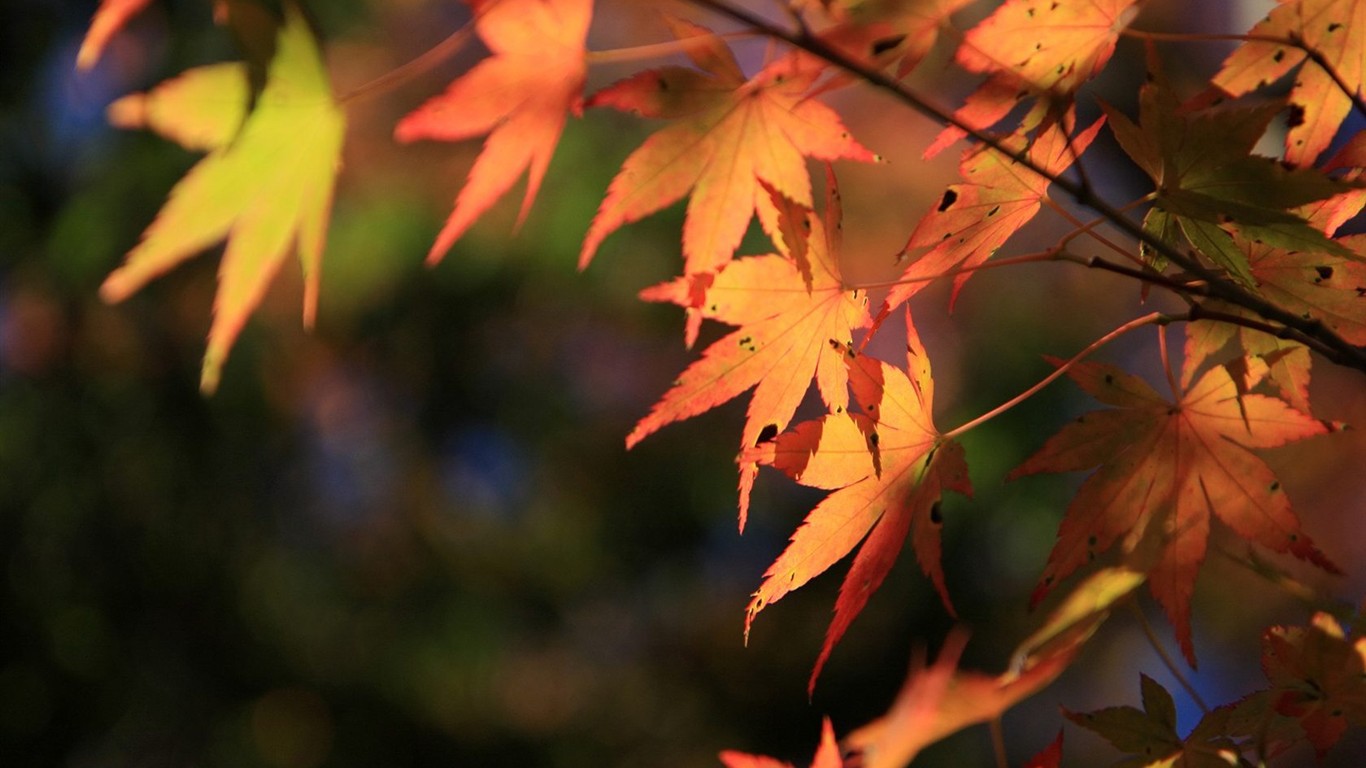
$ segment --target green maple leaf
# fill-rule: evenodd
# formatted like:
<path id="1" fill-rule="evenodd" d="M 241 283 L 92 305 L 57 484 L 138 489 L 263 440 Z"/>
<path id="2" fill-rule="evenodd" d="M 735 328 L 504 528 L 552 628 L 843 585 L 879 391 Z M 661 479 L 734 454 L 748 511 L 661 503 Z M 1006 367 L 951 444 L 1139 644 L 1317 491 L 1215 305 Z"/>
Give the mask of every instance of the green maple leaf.
<path id="1" fill-rule="evenodd" d="M 1137 124 L 1112 106 L 1102 104 L 1121 148 L 1155 181 L 1154 206 L 1144 223 L 1145 229 L 1161 240 L 1180 248 L 1182 238 L 1245 285 L 1255 285 L 1246 254 L 1233 240 L 1234 231 L 1248 240 L 1290 250 L 1352 255 L 1290 209 L 1342 193 L 1349 187 L 1313 169 L 1290 170 L 1272 159 L 1251 154 L 1254 147 L 1281 106 L 1277 104 L 1191 113 L 1180 110 L 1175 98 L 1159 77 L 1141 88 L 1139 118 Z"/>
<path id="2" fill-rule="evenodd" d="M 1076 713 L 1064 710 L 1064 715 L 1078 725 L 1100 735 L 1129 757 L 1115 764 L 1124 768 L 1226 768 L 1231 765 L 1238 765 L 1239 752 L 1234 741 L 1223 733 L 1227 710 L 1216 710 L 1207 715 L 1184 740 L 1176 731 L 1176 711 L 1170 692 L 1146 675 L 1141 675 L 1142 710 L 1131 706 L 1111 707 L 1088 713 Z"/>
<path id="3" fill-rule="evenodd" d="M 304 323 L 311 326 L 316 310 L 320 265 L 345 129 L 345 116 L 333 97 L 317 44 L 299 10 L 288 5 L 264 88 L 247 114 L 247 71 L 244 65 L 219 65 L 192 70 L 147 94 L 139 94 L 111 105 L 111 117 L 120 125 L 143 125 L 191 147 L 212 150 L 174 187 L 166 204 L 121 267 L 108 276 L 100 291 L 111 303 L 123 300 L 152 279 L 221 240 L 227 238 L 200 385 L 207 392 L 216 387 L 224 360 L 251 311 L 258 305 L 285 257 L 297 249 L 305 278 Z M 239 87 L 225 88 L 223 83 L 235 80 Z"/>

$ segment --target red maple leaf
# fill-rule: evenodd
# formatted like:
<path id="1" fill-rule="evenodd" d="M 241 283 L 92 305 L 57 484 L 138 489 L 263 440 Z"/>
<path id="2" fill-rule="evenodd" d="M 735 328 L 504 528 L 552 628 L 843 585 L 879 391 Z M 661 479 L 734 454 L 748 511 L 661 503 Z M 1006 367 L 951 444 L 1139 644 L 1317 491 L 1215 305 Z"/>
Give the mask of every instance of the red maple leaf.
<path id="1" fill-rule="evenodd" d="M 422 139 L 459 140 L 489 134 L 450 215 L 429 252 L 428 263 L 437 263 L 457 240 L 528 170 L 529 176 L 518 222 L 525 218 L 540 187 L 569 113 L 581 113 L 583 84 L 586 78 L 585 41 L 592 11 L 592 0 L 466 0 L 477 14 L 476 31 L 493 54 L 400 121 L 394 130 L 397 140 L 407 142 Z"/>
<path id="2" fill-rule="evenodd" d="M 802 206 L 813 207 L 812 194 L 805 158 L 875 161 L 878 157 L 853 139 L 835 111 L 808 96 L 808 90 L 825 69 L 806 56 L 789 55 L 747 80 L 730 50 L 708 30 L 681 20 L 671 20 L 677 37 L 690 43 L 686 52 L 703 71 L 673 66 L 644 71 L 596 93 L 587 103 L 673 121 L 648 139 L 625 160 L 591 224 L 581 250 L 580 267 L 586 267 L 607 235 L 680 199 L 691 190 L 682 241 L 686 275 L 716 270 L 731 259 L 756 211 L 767 233 L 775 234 L 776 214 L 761 181 Z"/>
<path id="3" fill-rule="evenodd" d="M 866 293 L 844 287 L 840 262 L 840 209 L 834 175 L 828 172 L 824 221 L 813 212 L 774 193 L 774 205 L 780 210 L 778 227 L 791 235 L 782 252 L 736 259 L 702 278 L 685 277 L 644 290 L 642 299 L 673 302 L 696 310 L 701 316 L 740 327 L 708 347 L 625 439 L 628 449 L 662 426 L 702 413 L 755 387 L 741 438 L 741 448 L 755 445 L 766 428 L 773 433 L 785 429 L 814 379 L 827 408 L 844 411 L 848 401 L 848 375 L 839 351 L 849 347 L 853 331 L 869 324 Z M 753 462 L 742 462 L 740 489 L 740 525 L 743 530 L 755 471 Z"/>
<path id="4" fill-rule="evenodd" d="M 1161 397 L 1144 382 L 1106 363 L 1078 363 L 1067 372 L 1085 392 L 1117 408 L 1085 414 L 1050 438 L 1040 451 L 1010 473 L 1010 479 L 1038 472 L 1074 471 L 1101 465 L 1083 484 L 1068 509 L 1033 599 L 1036 604 L 1058 582 L 1124 537 L 1124 549 L 1136 566 L 1148 572 L 1151 592 L 1167 612 L 1185 656 L 1194 664 L 1189 615 L 1196 574 L 1205 554 L 1211 514 L 1220 518 L 1239 535 L 1279 552 L 1288 552 L 1335 573 L 1337 569 L 1304 533 L 1279 482 L 1271 471 L 1250 449 L 1274 447 L 1340 429 L 1340 425 L 1311 418 L 1276 398 L 1241 392 L 1224 367 L 1215 367 L 1204 374 L 1173 403 Z"/>
<path id="5" fill-rule="evenodd" d="M 888 573 L 909 535 L 923 571 L 929 576 L 947 608 L 952 611 L 940 561 L 940 499 L 945 489 L 971 494 L 962 446 L 942 438 L 932 423 L 933 381 L 927 356 L 907 314 L 908 371 L 903 371 L 873 358 L 846 352 L 850 386 L 862 413 L 835 412 L 817 420 L 805 422 L 742 456 L 774 467 L 805 486 L 837 490 L 817 505 L 793 535 L 788 547 L 768 569 L 748 608 L 746 630 L 760 611 L 823 572 L 862 543 L 841 588 L 825 643 L 811 675 L 811 688 L 837 642 Z"/>

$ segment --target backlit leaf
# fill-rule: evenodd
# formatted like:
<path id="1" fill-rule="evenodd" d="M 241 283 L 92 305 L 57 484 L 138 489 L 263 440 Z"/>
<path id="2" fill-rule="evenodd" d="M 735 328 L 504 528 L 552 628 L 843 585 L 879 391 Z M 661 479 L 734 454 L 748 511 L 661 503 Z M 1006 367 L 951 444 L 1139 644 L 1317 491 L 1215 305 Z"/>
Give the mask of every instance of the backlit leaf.
<path id="1" fill-rule="evenodd" d="M 683 21 L 673 22 L 679 38 L 713 41 L 710 45 L 696 44 L 689 52 L 702 71 L 673 67 L 645 71 L 615 84 L 592 96 L 587 103 L 673 120 L 633 152 L 613 180 L 582 245 L 580 267 L 587 265 L 607 235 L 676 201 L 691 191 L 682 240 L 686 275 L 716 270 L 730 260 L 754 214 L 772 235 L 776 217 L 761 181 L 801 206 L 813 207 L 806 159 L 875 161 L 877 157 L 852 138 L 835 111 L 808 96 L 808 90 L 825 68 L 809 64 L 810 58 L 795 55 L 776 61 L 747 81 L 730 51 L 707 30 Z"/>
<path id="2" fill-rule="evenodd" d="M 886 313 L 924 288 L 932 279 L 958 268 L 969 269 L 985 263 L 1011 236 L 1035 216 L 1042 206 L 1050 182 L 1001 152 L 983 147 L 965 151 L 959 170 L 964 182 L 949 186 L 938 205 L 920 220 L 903 250 L 907 253 L 927 248 L 907 267 L 886 299 L 882 312 Z M 1104 123 L 1101 119 L 1071 139 L 1062 124 L 1053 123 L 1030 146 L 1018 133 L 1003 143 L 1008 152 L 1027 152 L 1030 159 L 1050 173 L 1061 174 L 1086 150 Z M 954 297 L 973 273 L 966 270 L 954 276 Z"/>
<path id="3" fill-rule="evenodd" d="M 968 71 L 990 75 L 990 79 L 968 99 L 966 105 L 955 113 L 955 119 L 981 131 L 1000 121 L 1026 96 L 1041 96 L 1068 101 L 1081 84 L 1098 74 L 1112 56 L 1118 35 L 1136 17 L 1141 0 L 1008 0 L 967 33 L 955 56 L 958 63 Z M 960 128 L 947 127 L 925 153 L 930 157 L 964 135 Z"/>
<path id="4" fill-rule="evenodd" d="M 150 0 L 101 0 L 100 6 L 97 10 L 77 55 L 77 68 L 84 70 L 93 67 L 114 35 L 134 16 L 150 5 Z"/>
<path id="5" fill-rule="evenodd" d="M 1272 472 L 1250 449 L 1273 447 L 1340 429 L 1340 425 L 1316 420 L 1273 397 L 1241 393 L 1225 368 L 1217 367 L 1206 372 L 1173 403 L 1162 398 L 1144 382 L 1104 363 L 1079 363 L 1067 372 L 1089 395 L 1118 408 L 1085 414 L 1050 438 L 1041 450 L 1009 474 L 1011 479 L 1038 472 L 1072 471 L 1100 466 L 1081 486 L 1065 517 L 1034 598 L 1035 603 L 1065 577 L 1120 541 L 1133 566 L 1148 572 L 1150 590 L 1168 614 L 1187 659 L 1195 662 L 1189 620 L 1195 577 L 1205 554 L 1211 514 L 1218 517 L 1243 537 L 1279 552 L 1288 552 L 1330 571 L 1338 571 L 1303 532 L 1286 496 Z"/>
<path id="6" fill-rule="evenodd" d="M 201 382 L 206 392 L 215 389 L 223 362 L 249 314 L 257 305 L 286 255 L 298 250 L 305 278 L 304 323 L 311 326 L 315 314 L 320 266 L 345 128 L 345 116 L 334 101 L 316 43 L 300 12 L 289 5 L 264 90 L 232 142 L 218 146 L 175 186 L 168 201 L 124 263 L 105 280 L 100 293 L 109 301 L 121 301 L 151 279 L 227 237 Z M 191 76 L 181 104 L 204 103 L 206 112 L 186 111 L 185 124 L 227 126 L 234 111 L 217 100 L 234 95 L 205 90 L 217 87 L 224 70 L 209 78 L 201 70 Z M 150 117 L 147 122 L 155 129 L 175 116 Z"/>
<path id="7" fill-rule="evenodd" d="M 833 174 L 829 174 L 825 218 L 776 194 L 773 202 L 785 229 L 802 231 L 802 261 L 780 253 L 734 259 L 710 276 L 685 277 L 644 290 L 642 299 L 671 302 L 695 309 L 703 317 L 740 327 L 709 346 L 625 439 L 628 449 L 662 426 L 702 413 L 755 387 L 741 436 L 741 451 L 756 444 L 766 429 L 773 434 L 786 428 L 814 378 L 824 404 L 832 411 L 844 411 L 848 402 L 848 372 L 842 358 L 855 330 L 869 325 L 866 293 L 844 287 L 840 261 L 840 208 Z M 751 460 L 741 465 L 740 524 L 744 528 L 756 468 Z M 794 245 L 784 245 L 787 252 L 798 250 Z"/>
<path id="8" fill-rule="evenodd" d="M 742 456 L 774 467 L 803 485 L 837 490 L 813 508 L 778 559 L 770 566 L 748 609 L 747 628 L 760 611 L 829 568 L 863 542 L 842 585 L 824 646 L 811 676 L 811 688 L 835 645 L 884 579 L 909 535 L 923 571 L 929 576 L 946 607 L 952 610 L 940 563 L 941 497 L 948 490 L 971 494 L 962 446 L 942 439 L 932 423 L 933 385 L 925 351 L 908 316 L 908 367 L 906 372 L 868 356 L 846 355 L 850 384 L 862 414 L 834 412 L 821 419 L 805 422 Z"/>
<path id="9" fill-rule="evenodd" d="M 420 139 L 459 140 L 489 134 L 449 217 L 429 252 L 428 263 L 438 262 L 450 248 L 527 170 L 529 175 L 518 222 L 525 218 L 541 185 L 569 113 L 580 114 L 587 68 L 584 47 L 592 9 L 592 0 L 466 0 L 475 8 L 477 33 L 493 54 L 404 118 L 395 127 L 395 137 L 403 143 Z"/>
<path id="10" fill-rule="evenodd" d="M 1285 139 L 1286 161 L 1298 165 L 1311 165 L 1332 141 L 1338 129 L 1352 108 L 1352 99 L 1317 62 L 1308 59 L 1303 48 L 1290 42 L 1296 39 L 1319 54 L 1354 93 L 1360 94 L 1366 67 L 1366 7 L 1357 0 L 1281 0 L 1268 16 L 1249 30 L 1249 35 L 1286 41 L 1246 40 L 1229 57 L 1211 82 L 1229 94 L 1239 96 L 1271 84 L 1302 63 L 1289 94 L 1292 115 Z"/>

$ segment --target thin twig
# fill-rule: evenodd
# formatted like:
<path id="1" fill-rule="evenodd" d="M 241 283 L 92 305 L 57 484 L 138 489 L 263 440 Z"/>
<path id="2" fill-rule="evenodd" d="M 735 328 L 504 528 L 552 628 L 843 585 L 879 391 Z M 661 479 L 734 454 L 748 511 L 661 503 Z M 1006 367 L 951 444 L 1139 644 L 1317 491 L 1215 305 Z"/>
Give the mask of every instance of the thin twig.
<path id="1" fill-rule="evenodd" d="M 989 721 L 989 726 L 994 754 L 997 768 L 1009 768 L 1008 759 L 1004 737 L 1001 717 L 997 716 Z"/>
<path id="2" fill-rule="evenodd" d="M 890 94 L 905 105 L 943 125 L 953 125 L 983 145 L 1005 156 L 1066 192 L 1079 204 L 1098 213 L 1127 235 L 1150 248 L 1178 267 L 1204 281 L 1209 296 L 1240 306 L 1265 319 L 1283 325 L 1301 341 L 1314 338 L 1322 343 L 1325 357 L 1333 363 L 1366 372 L 1366 349 L 1349 343 L 1316 320 L 1303 318 L 1269 302 L 1226 279 L 1217 272 L 1153 235 L 1086 186 L 1058 174 L 1052 173 L 1029 158 L 1027 151 L 1013 151 L 1005 147 L 1001 140 L 965 123 L 882 72 L 869 67 L 810 35 L 791 32 L 724 0 L 687 0 L 692 4 L 714 11 L 764 34 L 815 55 L 852 74 L 870 85 Z"/>
<path id="3" fill-rule="evenodd" d="M 1165 666 L 1200 709 L 1203 715 L 1211 712 L 1209 707 L 1164 648 L 1142 610 L 1135 601 L 1129 601 L 1129 606 L 1136 617 L 1145 636 Z"/>
<path id="4" fill-rule="evenodd" d="M 352 90 L 338 99 L 339 104 L 350 104 L 391 90 L 430 71 L 463 48 L 473 34 L 475 18 L 470 21 L 434 46 L 411 60 L 391 70 Z"/>
<path id="5" fill-rule="evenodd" d="M 999 406 L 943 434 L 942 439 L 947 440 L 958 436 L 974 428 L 1007 411 L 1026 400 L 1063 375 L 1074 365 L 1106 344 L 1137 328 L 1152 324 L 1164 325 L 1184 318 L 1165 315 L 1156 311 L 1142 317 L 1126 322 L 1095 341 L 1058 367 L 1046 377 L 1028 389 Z"/>

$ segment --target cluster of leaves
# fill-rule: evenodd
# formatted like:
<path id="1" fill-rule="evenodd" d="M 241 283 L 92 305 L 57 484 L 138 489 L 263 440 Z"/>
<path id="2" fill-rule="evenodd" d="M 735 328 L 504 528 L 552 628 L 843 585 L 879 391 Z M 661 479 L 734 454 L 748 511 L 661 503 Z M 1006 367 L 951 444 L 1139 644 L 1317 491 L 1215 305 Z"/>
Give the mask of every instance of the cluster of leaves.
<path id="1" fill-rule="evenodd" d="M 971 495 L 966 453 L 956 438 L 999 411 L 946 431 L 935 427 L 932 366 L 907 308 L 905 366 L 864 353 L 868 340 L 925 285 L 951 277 L 954 294 L 1043 208 L 1055 209 L 1077 227 L 1055 247 L 1022 261 L 1071 261 L 1125 275 L 1186 302 L 1185 314 L 1139 316 L 1064 362 L 1040 386 L 1064 375 L 1108 407 L 1066 424 L 1009 477 L 1093 469 L 1068 509 L 1034 595 L 1035 602 L 1113 548 L 1119 561 L 1076 584 L 1000 676 L 955 669 L 962 638 L 952 637 L 932 667 L 917 666 L 888 715 L 845 736 L 865 766 L 903 766 L 925 745 L 969 725 L 992 720 L 1065 670 L 1111 609 L 1145 584 L 1171 622 L 1183 654 L 1195 664 L 1190 602 L 1214 518 L 1245 539 L 1336 573 L 1338 568 L 1305 532 L 1272 470 L 1253 452 L 1337 431 L 1343 425 L 1311 416 L 1308 389 L 1313 355 L 1366 372 L 1366 240 L 1337 231 L 1366 205 L 1357 175 L 1366 162 L 1366 138 L 1358 136 L 1320 165 L 1349 111 L 1366 112 L 1360 93 L 1366 62 L 1366 25 L 1354 0 L 1285 0 L 1233 51 L 1204 93 L 1182 101 L 1164 78 L 1154 54 L 1135 118 L 1104 104 L 1104 118 L 1078 128 L 1073 105 L 1080 87 L 1100 72 L 1142 9 L 1142 0 L 1006 0 L 965 33 L 943 36 L 959 68 L 986 78 L 955 112 L 942 111 L 903 84 L 968 0 L 810 0 L 787 3 L 788 23 L 777 24 L 723 0 L 691 2 L 787 46 L 748 75 L 725 39 L 697 22 L 669 16 L 674 47 L 692 63 L 647 69 L 586 95 L 592 0 L 467 0 L 473 20 L 458 36 L 478 35 L 490 55 L 396 124 L 397 141 L 486 139 L 428 259 L 436 262 L 526 173 L 522 217 L 532 206 L 568 117 L 601 106 L 665 123 L 624 161 L 588 227 L 579 258 L 585 268 L 610 234 L 687 196 L 680 277 L 642 291 L 641 298 L 684 307 L 689 347 L 705 319 L 736 327 L 704 350 L 625 439 L 628 447 L 667 425 L 702 413 L 752 390 L 737 452 L 740 527 L 761 466 L 829 494 L 813 508 L 753 594 L 744 624 L 854 551 L 810 686 L 907 542 L 950 613 L 954 610 L 940 560 L 941 498 L 946 490 Z M 212 391 L 233 341 L 287 254 L 297 251 L 305 274 L 304 322 L 312 322 L 332 196 L 347 124 L 304 16 L 288 4 L 263 77 L 257 81 L 246 63 L 202 66 L 110 107 L 115 124 L 148 128 L 206 156 L 173 190 L 160 214 L 102 289 L 115 302 L 191 255 L 227 239 L 201 382 Z M 1321 754 L 1366 713 L 1365 645 L 1322 614 L 1306 627 L 1276 627 L 1266 632 L 1264 662 L 1271 688 L 1210 712 L 1187 738 L 1177 735 L 1171 695 L 1143 677 L 1143 710 L 1122 706 L 1068 718 L 1136 756 L 1131 765 L 1231 765 L 1250 752 L 1270 757 L 1305 739 Z M 944 123 L 927 156 L 969 137 L 957 182 L 910 228 L 901 280 L 876 307 L 841 274 L 842 209 L 833 161 L 878 162 L 819 96 L 861 83 Z M 1185 361 L 1173 372 L 1159 337 L 1172 397 L 1112 365 L 1081 360 L 1101 345 L 1137 327 L 1185 322 Z M 1097 196 L 1080 164 L 1092 141 L 1105 129 L 1152 182 L 1151 193 L 1118 208 Z M 79 57 L 91 66 L 112 34 L 148 0 L 105 0 Z M 1282 158 L 1256 157 L 1252 149 L 1282 111 L 1290 114 Z M 744 233 L 755 219 L 774 246 L 769 254 L 736 255 Z M 1243 100 L 1294 70 L 1296 82 L 1284 102 Z M 1084 225 L 1048 194 L 1056 186 L 1101 217 Z M 828 721 L 813 766 L 841 765 L 841 754 Z M 1075 257 L 1068 244 L 1091 236 L 1119 260 Z M 792 424 L 814 381 L 825 416 Z M 807 164 L 825 161 L 824 199 L 818 206 Z M 778 765 L 775 760 L 727 752 L 728 766 Z M 1030 764 L 1058 765 L 1061 737 Z M 1095 232 L 1100 221 L 1129 238 L 1127 247 Z M 230 18 L 241 3 L 217 5 Z M 1140 222 L 1122 210 L 1144 208 Z"/>

